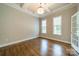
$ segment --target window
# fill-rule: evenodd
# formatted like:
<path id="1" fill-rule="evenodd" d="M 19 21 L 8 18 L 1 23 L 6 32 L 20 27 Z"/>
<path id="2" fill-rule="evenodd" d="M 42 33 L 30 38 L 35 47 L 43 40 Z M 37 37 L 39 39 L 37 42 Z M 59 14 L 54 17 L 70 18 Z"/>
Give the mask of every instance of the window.
<path id="1" fill-rule="evenodd" d="M 46 20 L 44 18 L 42 21 L 42 33 L 46 33 Z"/>
<path id="2" fill-rule="evenodd" d="M 61 16 L 57 16 L 59 17 L 54 17 L 53 22 L 53 34 L 61 35 Z"/>

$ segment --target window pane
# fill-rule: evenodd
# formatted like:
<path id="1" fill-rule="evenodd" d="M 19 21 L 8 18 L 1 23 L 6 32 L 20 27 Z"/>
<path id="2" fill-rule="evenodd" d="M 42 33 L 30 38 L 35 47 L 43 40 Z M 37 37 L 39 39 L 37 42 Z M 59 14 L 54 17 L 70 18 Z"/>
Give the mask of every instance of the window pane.
<path id="1" fill-rule="evenodd" d="M 46 20 L 44 20 L 46 19 L 42 20 L 42 33 L 46 33 Z"/>
<path id="2" fill-rule="evenodd" d="M 61 25 L 61 16 L 57 17 L 55 17 L 54 20 L 54 25 Z"/>
<path id="3" fill-rule="evenodd" d="M 60 35 L 61 33 L 61 16 L 57 17 L 56 16 L 53 20 L 53 22 L 54 32 L 52 33 Z"/>

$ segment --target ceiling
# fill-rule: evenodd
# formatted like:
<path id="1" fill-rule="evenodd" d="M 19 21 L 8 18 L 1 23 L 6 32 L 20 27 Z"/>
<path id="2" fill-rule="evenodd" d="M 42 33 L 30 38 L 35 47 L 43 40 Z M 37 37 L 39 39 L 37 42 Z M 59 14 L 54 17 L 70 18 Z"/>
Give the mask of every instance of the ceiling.
<path id="1" fill-rule="evenodd" d="M 43 17 L 55 11 L 63 8 L 63 7 L 67 7 L 71 5 L 72 5 L 74 4 L 64 3 L 40 3 L 42 4 L 38 3 L 15 3 L 13 4 L 13 3 L 8 5 L 12 6 L 11 5 L 22 10 L 31 14 L 35 16 L 42 17 Z M 45 14 L 39 14 L 38 15 L 37 10 L 40 6 L 41 5 L 43 7 L 45 12 L 43 13 Z"/>
<path id="2" fill-rule="evenodd" d="M 33 13 L 34 14 L 39 15 L 37 16 L 41 16 L 45 15 L 58 8 L 60 8 L 66 5 L 69 5 L 66 3 L 61 3 L 63 4 L 59 3 L 55 4 L 57 3 L 40 3 L 42 4 L 38 3 L 23 3 L 25 4 L 20 4 L 21 8 L 24 8 L 22 9 L 27 10 Z M 45 14 L 38 14 L 37 11 L 41 4 L 41 6 L 42 6 L 45 12 L 43 13 Z"/>

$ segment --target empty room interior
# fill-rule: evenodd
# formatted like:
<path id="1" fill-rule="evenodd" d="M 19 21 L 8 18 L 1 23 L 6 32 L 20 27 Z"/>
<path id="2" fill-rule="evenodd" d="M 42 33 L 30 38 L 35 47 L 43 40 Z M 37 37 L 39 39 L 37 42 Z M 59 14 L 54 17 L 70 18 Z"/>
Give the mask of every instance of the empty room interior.
<path id="1" fill-rule="evenodd" d="M 0 56 L 78 56 L 79 54 L 79 4 L 77 3 L 0 3 Z"/>

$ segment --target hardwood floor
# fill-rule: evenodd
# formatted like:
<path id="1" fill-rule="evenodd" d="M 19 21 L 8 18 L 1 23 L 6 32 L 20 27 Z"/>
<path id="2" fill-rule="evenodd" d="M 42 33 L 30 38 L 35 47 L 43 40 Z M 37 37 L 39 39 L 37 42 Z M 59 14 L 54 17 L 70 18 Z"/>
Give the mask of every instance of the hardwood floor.
<path id="1" fill-rule="evenodd" d="M 46 39 L 42 38 L 37 38 L 35 39 L 34 39 L 23 42 L 12 45 L 6 47 L 0 48 L 0 55 L 3 56 L 73 56 L 76 55 L 72 52 L 73 50 L 69 44 L 64 43 L 53 40 Z"/>

